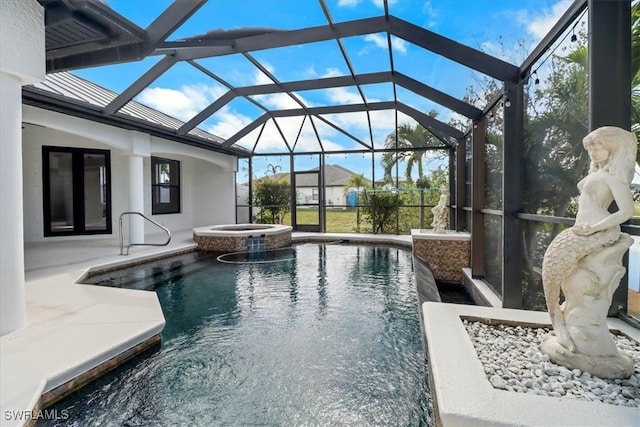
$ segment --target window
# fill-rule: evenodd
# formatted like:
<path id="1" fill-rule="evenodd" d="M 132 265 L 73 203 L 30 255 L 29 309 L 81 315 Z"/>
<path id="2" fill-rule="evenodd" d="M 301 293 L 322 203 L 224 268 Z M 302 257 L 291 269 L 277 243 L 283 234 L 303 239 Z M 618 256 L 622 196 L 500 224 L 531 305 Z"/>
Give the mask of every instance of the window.
<path id="1" fill-rule="evenodd" d="M 319 200 L 319 189 L 317 188 L 313 188 L 312 191 L 312 200 L 317 201 Z"/>
<path id="2" fill-rule="evenodd" d="M 43 180 L 44 236 L 74 235 L 85 234 L 111 234 L 111 227 L 110 152 L 106 150 L 43 146 Z"/>
<path id="3" fill-rule="evenodd" d="M 178 161 L 152 157 L 151 159 L 152 181 L 152 214 L 163 214 L 180 213 L 180 164 Z"/>

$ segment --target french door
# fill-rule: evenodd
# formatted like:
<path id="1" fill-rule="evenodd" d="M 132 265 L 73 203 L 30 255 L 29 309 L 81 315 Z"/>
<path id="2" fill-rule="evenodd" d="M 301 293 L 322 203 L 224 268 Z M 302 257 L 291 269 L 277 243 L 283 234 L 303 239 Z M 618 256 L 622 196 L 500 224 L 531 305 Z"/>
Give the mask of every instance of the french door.
<path id="1" fill-rule="evenodd" d="M 43 146 L 43 188 L 44 236 L 103 234 L 111 234 L 111 199 L 110 176 L 110 152 L 106 150 Z"/>

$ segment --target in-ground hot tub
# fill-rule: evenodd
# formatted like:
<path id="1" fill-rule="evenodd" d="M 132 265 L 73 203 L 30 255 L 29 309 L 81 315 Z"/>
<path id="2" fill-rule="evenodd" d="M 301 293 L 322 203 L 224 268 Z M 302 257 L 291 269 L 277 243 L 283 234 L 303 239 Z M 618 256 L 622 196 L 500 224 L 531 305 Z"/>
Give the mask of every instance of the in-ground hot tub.
<path id="1" fill-rule="evenodd" d="M 206 251 L 229 252 L 237 252 L 257 250 L 261 249 L 268 250 L 289 246 L 291 243 L 291 235 L 292 227 L 290 226 L 275 224 L 228 224 L 222 225 L 201 227 L 193 229 L 193 238 L 198 245 L 198 249 Z"/>

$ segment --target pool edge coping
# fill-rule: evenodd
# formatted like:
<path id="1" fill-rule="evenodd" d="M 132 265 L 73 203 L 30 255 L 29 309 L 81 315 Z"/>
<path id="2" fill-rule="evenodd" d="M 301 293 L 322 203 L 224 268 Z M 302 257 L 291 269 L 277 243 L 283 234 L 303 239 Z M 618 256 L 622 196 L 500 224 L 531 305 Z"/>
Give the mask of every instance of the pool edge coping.
<path id="1" fill-rule="evenodd" d="M 103 370 L 103 374 L 147 350 L 159 335 L 165 327 L 165 319 L 156 294 L 147 291 L 100 287 L 81 283 L 92 274 L 119 269 L 197 250 L 197 243 L 188 243 L 178 247 L 164 248 L 153 253 L 127 256 L 117 260 L 43 277 L 26 282 L 32 296 L 27 298 L 32 303 L 48 292 L 52 298 L 46 302 L 52 307 L 60 307 L 61 312 L 26 324 L 23 328 L 0 337 L 2 356 L 2 400 L 3 426 L 18 426 L 33 425 L 34 418 L 47 407 L 40 404 L 47 394 L 86 375 L 95 370 Z M 78 354 L 77 348 L 61 348 L 55 352 L 67 354 L 70 360 L 53 362 L 44 356 L 39 358 L 39 353 L 47 354 L 48 349 L 44 342 L 48 339 L 55 341 L 57 336 L 60 341 L 69 336 L 77 337 L 77 329 L 84 329 L 87 334 L 82 340 L 83 344 L 89 346 L 93 345 L 93 349 L 85 348 Z M 95 314 L 107 306 L 129 313 L 130 318 L 125 317 L 126 326 L 115 332 L 109 326 L 110 319 L 96 318 Z M 101 337 L 106 341 L 88 343 L 93 333 L 102 327 L 107 329 Z M 130 295 L 139 295 L 141 305 L 131 304 Z M 21 347 L 14 352 L 19 356 L 10 357 L 13 347 Z M 120 335 L 110 339 L 104 336 L 111 333 Z M 5 419 L 12 410 L 15 415 L 12 419 Z M 89 381 L 75 388 L 83 388 Z M 33 359 L 41 359 L 37 365 Z M 45 347 L 36 351 L 38 345 Z M 121 362 L 112 365 L 114 360 Z M 17 393 L 11 389 L 19 388 Z M 19 375 L 20 371 L 28 374 Z"/>

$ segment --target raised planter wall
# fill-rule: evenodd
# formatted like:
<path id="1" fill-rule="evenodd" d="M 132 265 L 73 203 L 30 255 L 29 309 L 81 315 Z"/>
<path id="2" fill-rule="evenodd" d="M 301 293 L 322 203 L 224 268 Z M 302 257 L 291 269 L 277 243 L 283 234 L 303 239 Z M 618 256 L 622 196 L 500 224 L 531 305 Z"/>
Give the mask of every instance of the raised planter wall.
<path id="1" fill-rule="evenodd" d="M 459 282 L 463 282 L 463 269 L 470 267 L 470 234 L 462 232 L 448 231 L 442 234 L 436 233 L 430 230 L 412 230 L 411 234 L 412 238 L 413 250 L 413 254 L 428 264 L 436 280 Z"/>

